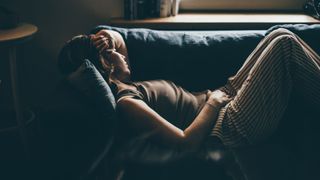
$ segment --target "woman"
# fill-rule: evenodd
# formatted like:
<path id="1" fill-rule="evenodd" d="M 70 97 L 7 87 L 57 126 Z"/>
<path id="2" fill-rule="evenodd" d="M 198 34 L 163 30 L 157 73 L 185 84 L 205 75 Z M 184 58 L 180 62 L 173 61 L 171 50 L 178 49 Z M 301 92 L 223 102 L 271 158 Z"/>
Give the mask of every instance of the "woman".
<path id="1" fill-rule="evenodd" d="M 217 90 L 197 93 L 191 93 L 169 81 L 160 80 L 141 82 L 131 82 L 128 56 L 125 42 L 119 33 L 109 30 L 102 30 L 97 33 L 88 37 L 80 36 L 67 43 L 60 54 L 60 62 L 73 61 L 74 70 L 80 63 L 81 59 L 88 58 L 96 65 L 107 81 L 113 87 L 117 102 L 117 109 L 125 123 L 135 133 L 151 133 L 153 138 L 166 145 L 186 147 L 190 150 L 197 150 L 209 134 L 217 137 L 226 145 L 232 147 L 260 142 L 274 132 L 287 106 L 292 90 L 296 90 L 305 96 L 310 102 L 320 105 L 320 58 L 309 46 L 293 33 L 284 29 L 277 29 L 266 36 L 248 58 L 235 76 L 229 78 L 227 85 Z M 85 49 L 78 51 L 73 51 L 71 47 Z M 61 69 L 66 69 L 64 62 Z"/>

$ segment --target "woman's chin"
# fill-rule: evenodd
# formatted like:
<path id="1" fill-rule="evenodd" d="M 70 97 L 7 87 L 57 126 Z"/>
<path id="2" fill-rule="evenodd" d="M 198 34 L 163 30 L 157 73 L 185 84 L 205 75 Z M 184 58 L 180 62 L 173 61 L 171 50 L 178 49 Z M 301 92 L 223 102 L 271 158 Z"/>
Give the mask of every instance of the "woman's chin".
<path id="1" fill-rule="evenodd" d="M 120 78 L 124 81 L 130 81 L 131 77 L 131 73 L 130 70 L 128 70 L 124 72 L 122 78 Z"/>

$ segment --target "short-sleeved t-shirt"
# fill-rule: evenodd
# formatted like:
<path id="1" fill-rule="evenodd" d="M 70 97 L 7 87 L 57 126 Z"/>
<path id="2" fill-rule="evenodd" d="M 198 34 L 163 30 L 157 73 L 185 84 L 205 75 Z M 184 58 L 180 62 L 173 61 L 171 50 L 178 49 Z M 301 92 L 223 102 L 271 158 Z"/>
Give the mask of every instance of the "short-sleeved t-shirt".
<path id="1" fill-rule="evenodd" d="M 150 107 L 165 119 L 179 128 L 184 129 L 188 127 L 199 113 L 202 108 L 206 102 L 208 97 L 210 93 L 210 90 L 194 93 L 186 90 L 170 81 L 164 80 L 154 80 L 152 81 L 147 81 L 137 82 L 133 83 L 137 90 L 128 89 L 120 91 L 117 95 L 117 101 L 121 100 L 120 99 L 128 96 L 133 98 L 142 100 Z"/>

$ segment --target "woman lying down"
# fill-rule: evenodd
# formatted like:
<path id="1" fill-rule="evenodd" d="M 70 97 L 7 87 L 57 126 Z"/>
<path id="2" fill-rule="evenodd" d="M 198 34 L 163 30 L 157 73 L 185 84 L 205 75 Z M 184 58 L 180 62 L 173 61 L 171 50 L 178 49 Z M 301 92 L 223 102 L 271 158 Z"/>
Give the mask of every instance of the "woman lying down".
<path id="1" fill-rule="evenodd" d="M 209 90 L 199 93 L 190 92 L 170 81 L 164 80 L 157 80 L 137 82 L 132 82 L 130 78 L 131 71 L 128 65 L 128 55 L 126 45 L 121 35 L 117 32 L 110 30 L 102 30 L 95 34 L 76 36 L 63 47 L 59 57 L 60 65 L 67 64 L 78 67 L 84 59 L 89 59 L 97 68 L 111 87 L 116 98 L 117 109 L 126 127 L 137 134 L 144 133 L 151 133 L 154 140 L 165 145 L 196 150 L 201 146 L 207 136 L 216 136 L 226 147 L 234 147 L 258 143 L 267 138 L 275 131 L 288 105 L 289 99 L 296 97 L 291 95 L 291 91 L 296 90 L 307 98 L 307 102 L 312 103 L 316 106 L 320 107 L 320 57 L 301 39 L 293 33 L 285 29 L 277 29 L 268 34 L 258 45 L 235 75 L 229 78 L 227 83 L 224 87 L 214 90 Z M 71 73 L 70 69 L 76 69 L 76 67 L 62 67 L 65 73 Z M 306 82 L 302 85 L 297 83 L 302 81 Z M 268 103 L 261 104 L 261 99 Z M 77 51 L 80 46 L 82 51 Z"/>

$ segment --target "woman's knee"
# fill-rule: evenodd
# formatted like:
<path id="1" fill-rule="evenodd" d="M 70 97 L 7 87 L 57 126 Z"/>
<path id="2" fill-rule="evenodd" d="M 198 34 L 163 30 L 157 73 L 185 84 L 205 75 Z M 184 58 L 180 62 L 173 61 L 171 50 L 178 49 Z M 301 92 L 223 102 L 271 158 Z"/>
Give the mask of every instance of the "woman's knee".
<path id="1" fill-rule="evenodd" d="M 269 32 L 271 33 L 266 36 L 269 37 L 272 39 L 274 39 L 280 36 L 286 35 L 294 37 L 296 36 L 294 33 L 287 29 L 283 28 L 280 28 L 276 29 L 271 32 Z"/>
<path id="2" fill-rule="evenodd" d="M 274 38 L 270 41 L 270 45 L 271 43 L 273 47 L 274 45 L 274 48 L 278 46 L 283 47 L 287 47 L 285 48 L 284 49 L 291 50 L 292 50 L 293 45 L 292 47 L 292 45 L 299 43 L 296 38 L 297 37 L 291 34 L 282 34 L 280 35 L 279 35 Z M 282 47 L 282 51 L 283 49 Z"/>

